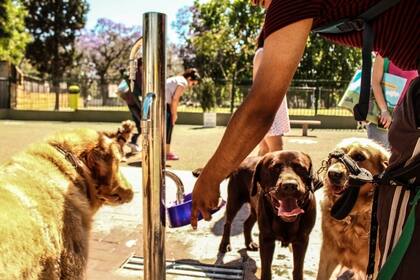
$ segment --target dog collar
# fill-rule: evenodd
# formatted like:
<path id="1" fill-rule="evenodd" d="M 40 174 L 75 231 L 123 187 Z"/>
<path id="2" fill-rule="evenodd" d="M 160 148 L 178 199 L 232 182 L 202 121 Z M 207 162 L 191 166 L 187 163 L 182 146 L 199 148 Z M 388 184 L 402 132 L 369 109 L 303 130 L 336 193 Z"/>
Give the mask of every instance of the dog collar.
<path id="1" fill-rule="evenodd" d="M 66 150 L 58 144 L 49 144 L 52 146 L 63 155 L 66 160 L 70 162 L 75 169 L 77 173 L 81 175 L 85 173 L 89 174 L 90 176 L 90 171 L 82 161 L 76 156 L 72 153 Z M 91 196 L 90 192 L 88 188 L 84 182 L 81 184 L 83 187 L 82 191 L 87 194 L 86 195 L 90 201 Z"/>

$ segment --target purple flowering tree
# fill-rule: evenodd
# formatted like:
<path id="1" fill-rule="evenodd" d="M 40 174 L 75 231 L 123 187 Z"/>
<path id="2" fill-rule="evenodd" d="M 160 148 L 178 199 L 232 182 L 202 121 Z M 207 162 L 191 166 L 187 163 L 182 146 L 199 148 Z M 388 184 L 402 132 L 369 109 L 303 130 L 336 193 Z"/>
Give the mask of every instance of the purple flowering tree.
<path id="1" fill-rule="evenodd" d="M 128 68 L 129 56 L 130 50 L 136 39 L 140 37 L 140 27 L 136 26 L 128 27 L 122 24 L 114 22 L 108 19 L 100 18 L 92 30 L 84 31 L 78 39 L 76 44 L 78 53 L 80 54 L 80 63 L 94 66 L 94 72 L 99 79 L 100 90 L 102 98 L 103 105 L 107 105 L 108 95 L 108 86 L 109 80 L 119 78 L 118 69 L 122 67 Z"/>

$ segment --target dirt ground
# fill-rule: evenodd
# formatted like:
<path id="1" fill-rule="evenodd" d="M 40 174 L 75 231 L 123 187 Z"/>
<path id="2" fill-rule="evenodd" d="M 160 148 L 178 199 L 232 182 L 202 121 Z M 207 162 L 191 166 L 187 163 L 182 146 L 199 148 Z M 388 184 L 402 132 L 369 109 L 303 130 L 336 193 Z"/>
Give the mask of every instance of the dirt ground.
<path id="1" fill-rule="evenodd" d="M 105 207 L 99 211 L 96 216 L 92 232 L 88 273 L 88 279 L 139 279 L 141 272 L 137 271 L 127 272 L 121 269 L 122 262 L 132 255 L 143 255 L 142 244 L 141 169 L 138 167 L 138 156 L 131 158 L 122 171 L 132 184 L 135 191 L 135 196 L 132 202 L 117 208 Z M 242 222 L 247 218 L 249 211 L 248 207 L 244 206 L 239 213 L 234 222 L 231 241 L 233 251 L 223 256 L 218 256 L 217 250 L 222 234 L 224 218 L 224 208 L 215 214 L 211 222 L 200 222 L 198 231 L 194 231 L 188 226 L 177 228 L 166 228 L 166 259 L 171 260 L 186 259 L 210 264 L 219 263 L 226 263 L 233 266 L 242 265 L 245 269 L 245 279 L 258 279 L 260 262 L 258 252 L 246 252 L 243 248 Z M 187 191 L 192 189 L 194 182 L 189 170 L 203 166 L 215 149 L 223 134 L 224 127 L 205 129 L 194 126 L 177 125 L 175 129 L 173 140 L 173 149 L 180 156 L 181 160 L 174 162 L 168 162 L 169 168 L 176 171 L 186 186 Z M 62 129 L 82 127 L 89 127 L 101 130 L 116 129 L 119 123 L 82 123 L 14 121 L 0 120 L 0 163 L 4 162 L 14 154 L 33 142 L 39 141 L 47 135 Z M 312 158 L 316 169 L 320 167 L 322 161 L 341 139 L 351 137 L 365 137 L 366 133 L 362 131 L 350 130 L 318 130 L 309 131 L 309 137 L 301 137 L 301 129 L 293 129 L 290 134 L 285 137 L 285 149 L 298 150 L 308 153 Z M 315 227 L 311 235 L 309 247 L 305 258 L 304 279 L 315 279 L 319 258 L 319 252 L 321 243 L 320 220 L 319 214 Z M 292 261 L 291 254 L 288 248 L 282 248 L 277 243 L 273 263 L 273 279 L 289 279 L 292 267 Z M 167 200 L 171 200 L 174 188 L 168 183 Z M 253 237 L 257 241 L 258 231 L 256 226 L 253 232 Z M 180 278 L 167 277 L 171 279 L 195 279 L 184 276 Z M 322 191 L 316 194 L 318 202 L 322 196 Z"/>

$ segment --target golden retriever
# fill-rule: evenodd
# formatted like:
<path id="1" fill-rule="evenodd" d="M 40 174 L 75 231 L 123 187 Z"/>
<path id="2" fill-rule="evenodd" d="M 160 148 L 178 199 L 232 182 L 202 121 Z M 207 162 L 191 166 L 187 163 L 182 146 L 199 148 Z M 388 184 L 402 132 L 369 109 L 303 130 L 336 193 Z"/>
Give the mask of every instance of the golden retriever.
<path id="1" fill-rule="evenodd" d="M 89 233 L 94 213 L 104 204 L 117 205 L 128 202 L 133 198 L 133 192 L 128 182 L 124 180 L 119 171 L 119 163 L 122 156 L 122 148 L 129 138 L 134 127 L 133 122 L 125 121 L 116 133 L 99 132 L 89 129 L 81 129 L 59 133 L 43 142 L 36 144 L 14 157 L 0 168 L 0 279 L 66 279 L 70 280 L 85 279 Z"/>
<path id="2" fill-rule="evenodd" d="M 322 245 L 317 280 L 337 279 L 343 272 L 348 275 L 353 274 L 350 279 L 365 279 L 365 274 L 368 262 L 368 248 L 373 192 L 373 185 L 370 183 L 361 186 L 358 199 L 349 215 L 344 220 L 336 220 L 330 215 L 331 208 L 346 188 L 346 184 L 349 174 L 344 164 L 336 160 L 332 159 L 327 162 L 326 171 L 324 178 L 324 197 L 321 203 L 323 240 Z M 386 168 L 389 157 L 389 153 L 383 147 L 371 140 L 362 138 L 351 138 L 343 140 L 336 148 L 340 149 L 358 163 L 359 167 L 367 169 L 374 175 L 379 174 Z M 338 279 L 347 279 L 346 277 L 342 276 Z"/>

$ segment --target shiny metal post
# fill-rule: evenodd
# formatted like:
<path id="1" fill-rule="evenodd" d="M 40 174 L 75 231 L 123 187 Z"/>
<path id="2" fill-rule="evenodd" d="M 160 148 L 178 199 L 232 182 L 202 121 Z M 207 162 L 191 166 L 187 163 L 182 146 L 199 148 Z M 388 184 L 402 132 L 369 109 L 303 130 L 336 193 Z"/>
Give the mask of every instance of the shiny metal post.
<path id="1" fill-rule="evenodd" d="M 165 140 L 165 91 L 166 69 L 166 14 L 152 12 L 143 14 L 143 84 L 142 86 L 143 92 L 142 139 L 143 153 L 142 151 L 143 203 L 143 223 L 144 267 L 144 280 L 160 280 L 165 279 L 165 209 L 164 205 L 165 201 L 165 180 L 164 176 L 165 168 L 164 150 Z"/>

